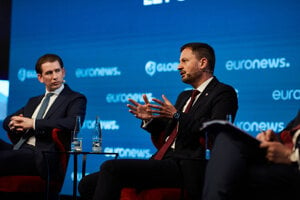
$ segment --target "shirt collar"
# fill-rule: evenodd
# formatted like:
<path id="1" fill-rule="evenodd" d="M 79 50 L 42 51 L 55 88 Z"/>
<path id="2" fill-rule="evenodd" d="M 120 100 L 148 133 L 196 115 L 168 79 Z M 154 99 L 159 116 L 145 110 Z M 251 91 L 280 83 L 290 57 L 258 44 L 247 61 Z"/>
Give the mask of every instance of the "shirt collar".
<path id="1" fill-rule="evenodd" d="M 61 87 L 60 87 L 57 89 L 53 91 L 51 91 L 51 93 L 55 93 L 53 94 L 58 95 L 61 93 L 64 88 L 64 84 L 62 84 Z M 50 93 L 50 92 L 46 90 L 46 94 L 49 93 Z"/>
<path id="2" fill-rule="evenodd" d="M 212 77 L 208 79 L 204 82 L 197 88 L 196 89 L 201 93 L 204 91 L 207 86 L 212 80 L 214 77 Z"/>

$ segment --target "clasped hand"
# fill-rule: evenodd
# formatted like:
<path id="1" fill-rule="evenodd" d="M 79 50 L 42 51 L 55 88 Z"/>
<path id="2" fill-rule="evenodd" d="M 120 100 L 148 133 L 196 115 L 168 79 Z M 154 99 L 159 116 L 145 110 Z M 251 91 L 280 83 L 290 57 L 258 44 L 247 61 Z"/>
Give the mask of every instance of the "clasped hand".
<path id="1" fill-rule="evenodd" d="M 127 104 L 128 109 L 129 107 L 129 112 L 133 114 L 136 117 L 143 120 L 147 120 L 155 118 L 159 118 L 163 117 L 168 118 L 172 118 L 173 116 L 177 111 L 175 107 L 172 104 L 166 97 L 167 96 L 163 95 L 162 96 L 163 101 L 155 98 L 151 99 L 158 104 L 151 104 L 148 99 L 146 95 L 144 93 L 143 98 L 145 104 L 141 104 L 137 102 L 132 99 L 127 99 L 133 104 Z"/>
<path id="2" fill-rule="evenodd" d="M 33 128 L 33 119 L 25 117 L 22 114 L 17 116 L 12 116 L 10 120 L 11 120 L 9 124 L 8 125 L 11 131 L 25 131 L 25 130 Z"/>

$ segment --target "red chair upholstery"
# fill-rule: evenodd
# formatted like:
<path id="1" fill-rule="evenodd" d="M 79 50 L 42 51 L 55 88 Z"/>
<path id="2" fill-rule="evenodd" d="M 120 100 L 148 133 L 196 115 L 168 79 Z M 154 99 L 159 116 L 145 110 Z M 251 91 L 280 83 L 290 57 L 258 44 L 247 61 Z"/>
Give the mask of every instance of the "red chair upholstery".
<path id="1" fill-rule="evenodd" d="M 121 192 L 120 200 L 183 200 L 187 197 L 182 194 L 182 190 L 179 188 L 156 188 L 143 190 L 139 192 L 137 192 L 137 190 L 133 188 L 123 188 Z"/>
<path id="2" fill-rule="evenodd" d="M 35 193 L 45 194 L 47 192 L 54 194 L 58 194 L 61 190 L 64 180 L 64 175 L 63 177 L 59 177 L 59 179 L 54 181 L 50 181 L 48 185 L 46 180 L 43 179 L 39 176 L 24 176 L 17 175 L 13 176 L 1 176 L 0 179 L 0 191 L 2 194 L 5 193 L 20 193 L 24 194 Z M 65 152 L 66 150 L 64 146 L 59 137 L 59 135 L 61 131 L 62 130 L 54 128 L 52 132 L 52 138 L 56 145 L 59 150 L 60 151 Z M 67 154 L 61 152 L 60 157 L 62 171 L 65 173 L 67 168 L 68 161 L 68 157 Z"/>
<path id="3" fill-rule="evenodd" d="M 184 190 L 180 188 L 155 188 L 147 189 L 140 191 L 138 191 L 134 188 L 123 188 L 121 191 L 120 200 L 183 200 L 187 199 L 187 196 Z M 163 133 L 156 137 L 151 137 L 153 143 L 156 148 L 158 149 L 164 144 L 163 139 Z"/>

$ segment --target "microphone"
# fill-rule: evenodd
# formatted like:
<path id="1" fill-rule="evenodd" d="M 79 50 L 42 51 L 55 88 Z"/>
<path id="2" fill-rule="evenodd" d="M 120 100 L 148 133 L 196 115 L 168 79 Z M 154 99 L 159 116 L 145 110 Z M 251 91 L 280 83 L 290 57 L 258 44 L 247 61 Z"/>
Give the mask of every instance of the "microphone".
<path id="1" fill-rule="evenodd" d="M 213 71 L 206 69 L 204 69 L 200 71 L 205 72 L 212 74 L 213 72 Z"/>

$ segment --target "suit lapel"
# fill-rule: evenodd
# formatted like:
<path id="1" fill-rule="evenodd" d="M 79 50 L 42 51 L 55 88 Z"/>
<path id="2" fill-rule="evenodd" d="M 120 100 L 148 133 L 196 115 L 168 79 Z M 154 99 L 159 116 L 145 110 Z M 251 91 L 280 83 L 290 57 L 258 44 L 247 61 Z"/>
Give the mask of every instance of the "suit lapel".
<path id="1" fill-rule="evenodd" d="M 214 90 L 215 87 L 219 82 L 215 76 L 200 95 L 193 106 L 192 107 L 190 111 L 190 112 L 194 112 L 198 110 L 200 105 L 203 105 L 203 102 L 207 102 L 207 100 L 206 99 L 210 97 L 210 93 Z"/>
<path id="2" fill-rule="evenodd" d="M 35 97 L 30 100 L 24 109 L 24 116 L 27 117 L 32 117 L 33 114 L 37 107 L 40 103 L 44 96 L 45 95 L 42 95 Z"/>
<path id="3" fill-rule="evenodd" d="M 56 110 L 59 109 L 62 104 L 67 100 L 67 95 L 65 95 L 69 92 L 69 88 L 65 85 L 65 87 L 62 92 L 61 92 L 53 103 L 52 105 L 46 114 L 45 118 L 49 118 L 53 113 L 55 113 Z"/>
<path id="4" fill-rule="evenodd" d="M 185 91 L 184 95 L 181 100 L 178 106 L 180 111 L 183 111 L 183 108 L 186 103 L 190 97 L 192 93 L 192 90 L 190 90 L 186 92 Z"/>

